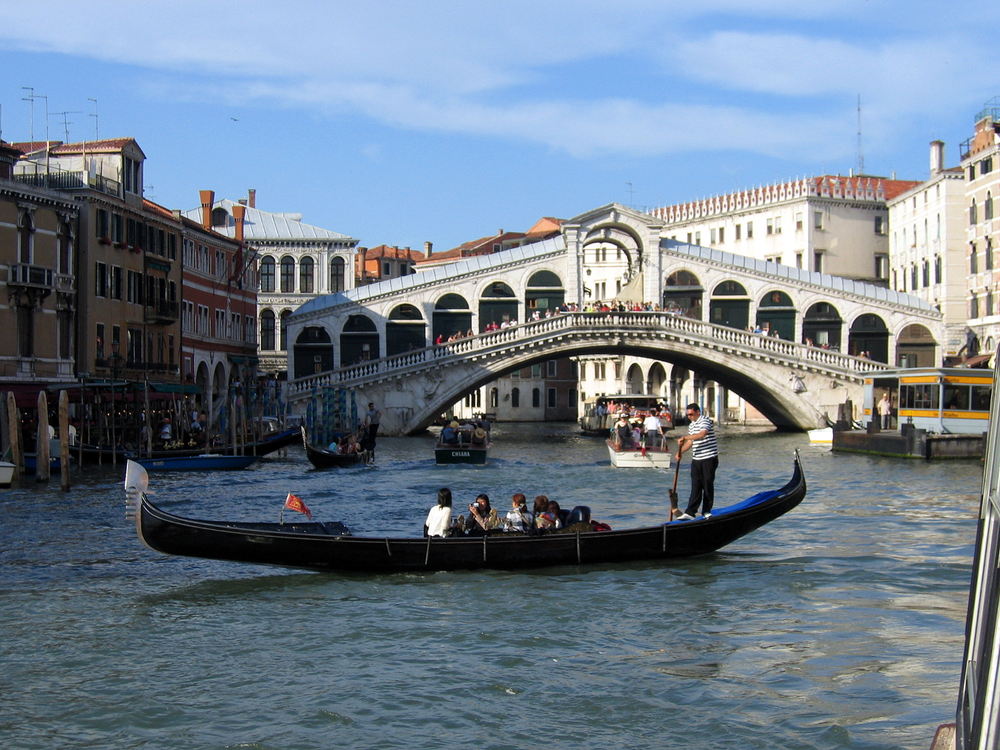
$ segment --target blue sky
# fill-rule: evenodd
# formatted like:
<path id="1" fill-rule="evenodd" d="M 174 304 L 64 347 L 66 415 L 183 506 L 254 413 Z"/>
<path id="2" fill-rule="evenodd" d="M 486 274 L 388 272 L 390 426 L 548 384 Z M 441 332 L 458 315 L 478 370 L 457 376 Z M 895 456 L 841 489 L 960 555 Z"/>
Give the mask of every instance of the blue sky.
<path id="1" fill-rule="evenodd" d="M 847 172 L 858 165 L 858 96 L 865 173 L 926 179 L 929 140 L 944 139 L 949 166 L 958 162 L 958 143 L 971 136 L 974 114 L 1000 91 L 993 35 L 1000 24 L 1000 4 L 959 0 L 949 3 L 846 0 L 709 0 L 684 4 L 661 0 L 444 1 L 284 2 L 157 0 L 23 3 L 0 0 L 0 136 L 10 142 L 30 139 L 32 111 L 24 86 L 34 90 L 34 139 L 44 139 L 47 102 L 49 138 L 75 141 L 100 137 L 135 137 L 146 154 L 146 195 L 171 208 L 194 208 L 199 188 L 236 200 L 255 187 L 260 209 L 303 213 L 304 221 L 358 238 L 363 245 L 394 244 L 421 249 L 426 239 L 439 251 L 500 229 L 525 230 L 541 216 L 568 218 L 614 200 L 644 209 L 807 175 Z"/>

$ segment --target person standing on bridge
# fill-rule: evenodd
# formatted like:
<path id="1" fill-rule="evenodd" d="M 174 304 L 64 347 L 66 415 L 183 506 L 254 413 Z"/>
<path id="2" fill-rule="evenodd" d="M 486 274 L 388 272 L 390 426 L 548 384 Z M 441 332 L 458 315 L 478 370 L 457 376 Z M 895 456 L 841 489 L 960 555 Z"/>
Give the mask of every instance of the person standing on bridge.
<path id="1" fill-rule="evenodd" d="M 700 505 L 704 518 L 709 519 L 714 502 L 714 483 L 718 462 L 718 447 L 713 423 L 708 417 L 703 415 L 698 403 L 687 404 L 686 413 L 689 421 L 688 434 L 679 438 L 675 460 L 680 462 L 683 452 L 692 449 L 692 456 L 690 473 L 691 479 L 690 499 L 686 509 L 677 520 L 692 520 L 697 516 Z"/>

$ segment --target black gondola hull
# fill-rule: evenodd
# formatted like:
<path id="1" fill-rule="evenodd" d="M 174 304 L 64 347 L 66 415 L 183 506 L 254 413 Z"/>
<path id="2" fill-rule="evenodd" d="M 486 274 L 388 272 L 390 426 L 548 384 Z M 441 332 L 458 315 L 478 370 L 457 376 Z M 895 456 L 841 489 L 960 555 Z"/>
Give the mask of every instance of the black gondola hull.
<path id="1" fill-rule="evenodd" d="M 341 535 L 341 529 L 318 523 L 241 523 L 195 520 L 173 515 L 152 504 L 143 494 L 136 507 L 137 534 L 149 548 L 166 554 L 325 571 L 400 572 L 494 568 L 509 569 L 618 562 L 666 560 L 712 553 L 797 507 L 807 492 L 805 480 L 796 456 L 793 478 L 782 489 L 763 493 L 716 512 L 711 518 L 616 531 L 557 532 L 539 535 L 497 534 L 481 537 L 420 538 L 378 538 Z"/>

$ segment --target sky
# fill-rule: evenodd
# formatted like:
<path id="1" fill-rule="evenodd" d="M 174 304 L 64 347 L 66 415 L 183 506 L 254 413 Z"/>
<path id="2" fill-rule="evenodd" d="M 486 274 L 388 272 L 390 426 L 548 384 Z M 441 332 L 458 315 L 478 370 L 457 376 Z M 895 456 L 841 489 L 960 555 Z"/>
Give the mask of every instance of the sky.
<path id="1" fill-rule="evenodd" d="M 1000 91 L 993 34 L 1000 24 L 1000 3 L 914 0 L 614 0 L 473 0 L 259 1 L 249 0 L 0 1 L 0 137 L 7 142 L 134 137 L 146 155 L 145 195 L 168 208 L 194 209 L 201 188 L 235 200 L 256 189 L 258 209 L 302 214 L 303 221 L 357 238 L 362 246 L 393 245 L 444 250 L 500 230 L 525 231 L 542 216 L 568 219 L 613 201 L 643 210 L 809 175 L 863 173 L 919 180 L 928 177 L 928 143 L 943 139 L 949 167 L 958 163 L 958 144 L 972 135 L 975 114 Z"/>

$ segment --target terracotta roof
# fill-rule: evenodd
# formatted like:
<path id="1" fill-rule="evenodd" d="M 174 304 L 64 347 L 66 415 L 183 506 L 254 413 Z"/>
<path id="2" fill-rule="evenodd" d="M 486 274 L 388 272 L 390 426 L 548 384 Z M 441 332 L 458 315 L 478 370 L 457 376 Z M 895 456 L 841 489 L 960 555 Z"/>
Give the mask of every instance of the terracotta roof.
<path id="1" fill-rule="evenodd" d="M 536 222 L 527 232 L 527 236 L 534 238 L 540 235 L 547 235 L 561 231 L 561 227 L 563 220 L 552 217 L 543 217 Z"/>
<path id="2" fill-rule="evenodd" d="M 424 259 L 425 255 L 423 252 L 414 250 L 410 248 L 403 248 L 382 244 L 371 248 L 363 249 L 365 254 L 366 259 L 370 259 L 386 257 L 395 258 L 404 258 L 411 259 L 415 261 Z"/>
<path id="3" fill-rule="evenodd" d="M 130 144 L 134 145 L 141 152 L 140 148 L 134 138 L 117 138 L 71 143 L 65 143 L 56 140 L 24 142 L 15 144 L 16 148 L 27 154 L 45 150 L 47 145 L 51 155 L 72 155 L 85 153 L 117 153 Z"/>

